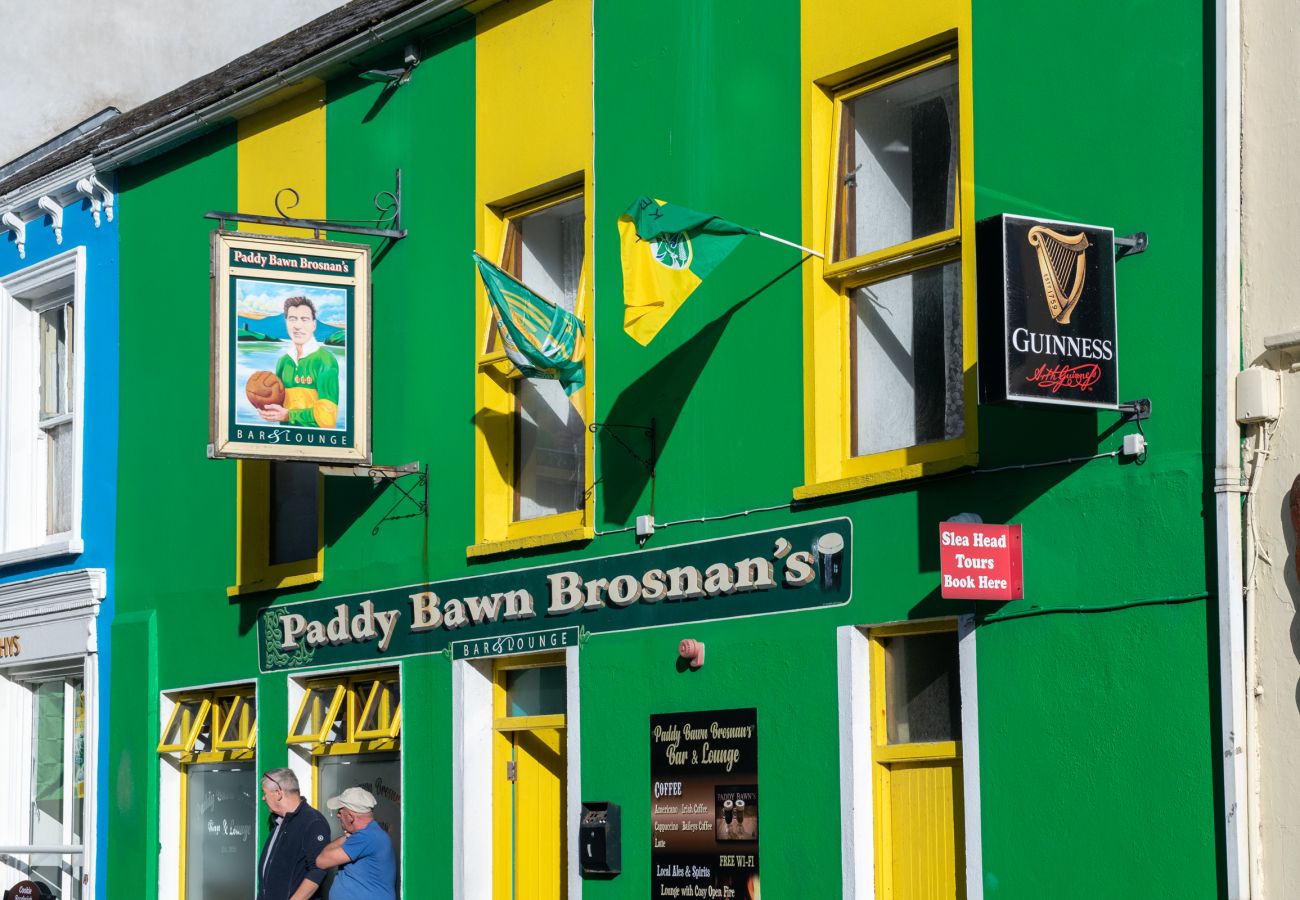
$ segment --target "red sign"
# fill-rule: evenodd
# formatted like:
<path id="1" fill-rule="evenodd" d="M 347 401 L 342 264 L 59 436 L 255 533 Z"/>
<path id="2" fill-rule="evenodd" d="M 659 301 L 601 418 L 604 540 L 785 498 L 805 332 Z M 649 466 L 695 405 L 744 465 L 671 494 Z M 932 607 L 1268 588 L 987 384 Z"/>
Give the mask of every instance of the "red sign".
<path id="1" fill-rule="evenodd" d="M 941 596 L 946 599 L 1010 600 L 1023 598 L 1022 538 L 1020 525 L 996 525 L 943 522 L 940 527 Z"/>
<path id="2" fill-rule="evenodd" d="M 36 883 L 29 881 L 23 881 L 17 883 L 4 894 L 6 900 L 42 900 L 50 894 Z"/>

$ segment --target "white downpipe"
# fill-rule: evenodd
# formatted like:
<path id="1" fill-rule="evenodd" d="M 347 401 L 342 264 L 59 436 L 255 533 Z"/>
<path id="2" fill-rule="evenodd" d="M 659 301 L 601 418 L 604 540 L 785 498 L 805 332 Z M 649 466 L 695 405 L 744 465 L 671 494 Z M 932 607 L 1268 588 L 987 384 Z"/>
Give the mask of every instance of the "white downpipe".
<path id="1" fill-rule="evenodd" d="M 1243 618 L 1241 471 L 1240 431 L 1236 422 L 1234 383 L 1240 367 L 1240 153 L 1241 131 L 1241 0 L 1215 0 L 1215 297 L 1216 346 L 1215 493 L 1216 542 L 1218 553 L 1219 652 L 1227 896 L 1231 900 L 1249 900 L 1253 866 L 1248 809 L 1250 802 L 1246 764 L 1247 750 L 1245 657 L 1246 643 Z"/>
<path id="2" fill-rule="evenodd" d="M 1262 470 L 1267 463 L 1271 425 L 1259 425 L 1256 432 L 1256 439 L 1249 470 L 1243 513 L 1245 524 L 1243 531 L 1243 599 L 1245 618 L 1246 753 L 1247 785 L 1248 794 L 1247 817 L 1250 852 L 1250 883 L 1252 900 L 1264 899 L 1263 857 L 1261 815 L 1259 705 L 1262 693 L 1258 671 L 1258 615 L 1255 585 L 1259 551 L 1256 542 L 1257 491 Z"/>

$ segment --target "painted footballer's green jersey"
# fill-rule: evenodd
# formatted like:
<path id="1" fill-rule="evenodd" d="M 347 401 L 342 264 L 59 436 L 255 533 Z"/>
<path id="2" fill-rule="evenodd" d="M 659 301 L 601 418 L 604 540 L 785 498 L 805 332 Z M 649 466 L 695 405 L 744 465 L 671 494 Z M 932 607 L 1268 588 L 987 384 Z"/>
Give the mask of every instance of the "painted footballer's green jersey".
<path id="1" fill-rule="evenodd" d="M 296 362 L 288 352 L 280 358 L 275 372 L 285 386 L 285 408 L 289 410 L 288 425 L 333 428 L 338 425 L 339 369 L 337 360 L 325 347 L 318 345 Z"/>

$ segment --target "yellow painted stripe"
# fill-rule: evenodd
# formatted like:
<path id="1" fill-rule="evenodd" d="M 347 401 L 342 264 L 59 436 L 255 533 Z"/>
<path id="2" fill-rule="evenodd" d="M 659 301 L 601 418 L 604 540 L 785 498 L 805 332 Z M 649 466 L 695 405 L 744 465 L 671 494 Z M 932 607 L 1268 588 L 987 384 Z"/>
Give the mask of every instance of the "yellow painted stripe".
<path id="1" fill-rule="evenodd" d="M 326 120 L 324 83 L 319 83 L 280 103 L 242 119 L 238 124 L 238 212 L 276 216 L 275 197 L 282 188 L 292 188 L 299 194 L 298 204 L 290 209 L 293 197 L 286 193 L 281 199 L 281 208 L 290 216 L 300 218 L 324 218 L 326 214 Z M 293 228 L 245 224 L 240 230 L 267 233 L 310 236 L 311 232 Z"/>

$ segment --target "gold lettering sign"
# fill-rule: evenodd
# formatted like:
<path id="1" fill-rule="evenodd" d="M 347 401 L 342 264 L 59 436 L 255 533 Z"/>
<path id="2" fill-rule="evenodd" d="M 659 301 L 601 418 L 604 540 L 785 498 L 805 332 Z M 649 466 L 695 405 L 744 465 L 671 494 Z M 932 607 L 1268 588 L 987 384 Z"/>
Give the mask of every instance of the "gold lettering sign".
<path id="1" fill-rule="evenodd" d="M 0 658 L 11 658 L 20 655 L 22 651 L 21 639 L 19 635 L 11 635 L 7 636 L 0 636 Z"/>
<path id="2" fill-rule="evenodd" d="M 1027 239 L 1030 245 L 1036 248 L 1038 261 L 1049 309 L 1053 319 L 1060 324 L 1069 324 L 1070 316 L 1082 293 L 1086 271 L 1086 250 L 1091 246 L 1084 232 L 1069 237 L 1044 226 L 1034 226 L 1028 232 Z"/>

